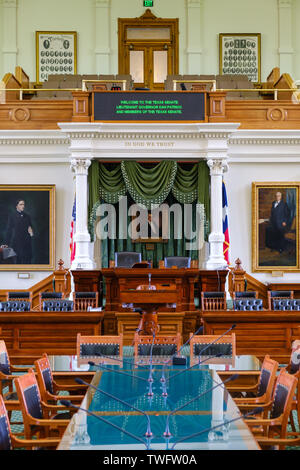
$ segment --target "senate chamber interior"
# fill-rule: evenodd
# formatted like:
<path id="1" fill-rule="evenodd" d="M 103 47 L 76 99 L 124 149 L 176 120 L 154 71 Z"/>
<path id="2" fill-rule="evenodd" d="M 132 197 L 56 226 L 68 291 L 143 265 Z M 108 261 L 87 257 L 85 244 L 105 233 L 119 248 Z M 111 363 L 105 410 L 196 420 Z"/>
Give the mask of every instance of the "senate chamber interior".
<path id="1" fill-rule="evenodd" d="M 169 451 L 171 455 L 204 451 L 290 451 L 300 447 L 300 204 L 300 0 L 89 0 L 1 0 L 0 15 L 0 450 L 50 450 L 114 452 Z"/>

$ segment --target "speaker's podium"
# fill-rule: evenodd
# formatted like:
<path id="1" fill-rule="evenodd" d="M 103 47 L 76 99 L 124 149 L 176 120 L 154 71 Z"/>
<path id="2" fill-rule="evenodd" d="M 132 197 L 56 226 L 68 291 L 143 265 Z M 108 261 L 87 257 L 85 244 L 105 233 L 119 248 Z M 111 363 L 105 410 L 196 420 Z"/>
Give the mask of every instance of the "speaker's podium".
<path id="1" fill-rule="evenodd" d="M 90 290 L 100 289 L 102 281 L 105 285 L 105 303 L 103 323 L 103 334 L 110 335 L 123 334 L 124 344 L 131 344 L 136 330 L 140 322 L 140 314 L 124 304 L 133 304 L 140 300 L 143 295 L 148 303 L 157 304 L 157 320 L 160 327 L 160 335 L 175 335 L 179 333 L 183 335 L 183 339 L 188 338 L 190 333 L 195 330 L 200 321 L 200 312 L 195 305 L 195 294 L 199 299 L 201 291 L 224 291 L 228 270 L 200 270 L 196 268 L 130 268 L 114 267 L 88 271 L 78 270 L 72 271 L 76 291 L 86 291 L 88 287 L 88 278 L 91 282 Z M 155 290 L 138 291 L 137 286 L 149 284 L 149 279 Z"/>

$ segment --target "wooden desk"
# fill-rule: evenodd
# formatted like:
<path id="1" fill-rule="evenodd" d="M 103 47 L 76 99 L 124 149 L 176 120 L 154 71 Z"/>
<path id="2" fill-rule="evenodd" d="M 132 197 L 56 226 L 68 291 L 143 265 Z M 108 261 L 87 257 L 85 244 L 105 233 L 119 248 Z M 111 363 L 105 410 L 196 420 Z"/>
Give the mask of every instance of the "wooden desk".
<path id="1" fill-rule="evenodd" d="M 236 324 L 234 331 L 236 335 L 236 351 L 237 355 L 254 355 L 262 360 L 267 353 L 280 363 L 288 363 L 291 352 L 291 345 L 294 340 L 300 338 L 300 311 L 281 311 L 250 311 L 246 312 L 240 311 L 228 311 L 200 312 L 204 323 L 204 334 L 220 335 L 234 324 Z"/>
<path id="2" fill-rule="evenodd" d="M 144 284 L 148 284 L 148 274 L 151 274 L 151 284 L 156 286 L 157 289 L 165 291 L 164 298 L 165 303 L 176 303 L 176 309 L 169 309 L 181 312 L 186 310 L 195 311 L 194 296 L 194 285 L 198 278 L 198 269 L 140 269 L 110 268 L 102 269 L 102 274 L 106 284 L 106 304 L 105 309 L 109 311 L 123 311 L 122 304 L 121 293 L 131 290 L 134 297 L 137 286 Z M 160 307 L 158 311 L 165 310 L 165 307 Z"/>
<path id="3" fill-rule="evenodd" d="M 101 324 L 103 316 L 103 312 L 45 312 L 34 311 L 30 312 L 0 312 L 0 324 L 2 328 L 2 333 L 1 338 L 5 341 L 10 357 L 25 357 L 29 360 L 38 358 L 45 352 L 49 355 L 76 355 L 76 345 L 77 333 L 84 335 L 97 335 L 101 334 Z M 18 363 L 14 359 L 12 363 Z M 24 365 L 28 363 L 23 361 Z"/>

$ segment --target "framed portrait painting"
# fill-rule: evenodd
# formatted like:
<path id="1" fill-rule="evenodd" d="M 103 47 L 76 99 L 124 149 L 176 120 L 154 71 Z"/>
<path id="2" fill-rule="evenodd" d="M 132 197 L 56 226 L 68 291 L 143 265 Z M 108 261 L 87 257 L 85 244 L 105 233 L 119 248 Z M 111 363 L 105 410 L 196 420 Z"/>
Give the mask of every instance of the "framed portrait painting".
<path id="1" fill-rule="evenodd" d="M 48 80 L 48 75 L 58 74 L 61 75 L 71 74 L 73 75 L 77 73 L 77 33 L 73 31 L 36 31 L 36 82 L 39 84 Z"/>
<path id="2" fill-rule="evenodd" d="M 252 187 L 252 268 L 253 272 L 257 272 L 280 271 L 284 272 L 300 270 L 299 257 L 299 199 L 300 183 L 296 182 L 253 182 Z"/>
<path id="3" fill-rule="evenodd" d="M 15 271 L 19 270 L 40 271 L 44 271 L 53 270 L 55 266 L 55 185 L 0 185 L 0 270 L 8 270 Z"/>
<path id="4" fill-rule="evenodd" d="M 249 80 L 254 83 L 260 83 L 261 79 L 261 33 L 219 33 L 219 71 L 220 75 L 226 74 L 247 75 Z"/>

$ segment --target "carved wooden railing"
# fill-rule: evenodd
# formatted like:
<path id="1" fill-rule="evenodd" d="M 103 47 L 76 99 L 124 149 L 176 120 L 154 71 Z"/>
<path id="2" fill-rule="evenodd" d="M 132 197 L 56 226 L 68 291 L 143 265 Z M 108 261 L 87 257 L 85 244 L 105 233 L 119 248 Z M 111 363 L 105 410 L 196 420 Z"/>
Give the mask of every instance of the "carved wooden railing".
<path id="1" fill-rule="evenodd" d="M 57 270 L 52 273 L 44 279 L 40 281 L 29 289 L 5 289 L 0 290 L 0 301 L 6 301 L 7 292 L 32 292 L 32 309 L 35 310 L 39 309 L 39 294 L 42 292 L 50 292 L 55 291 L 64 293 L 65 299 L 70 294 L 71 290 L 71 276 L 69 270 L 63 268 L 64 263 L 61 259 L 58 264 L 59 266 Z"/>
<path id="2" fill-rule="evenodd" d="M 235 267 L 230 269 L 230 272 L 228 278 L 228 289 L 231 296 L 233 299 L 233 292 L 250 291 L 254 291 L 258 292 L 258 298 L 262 299 L 264 308 L 268 308 L 268 300 L 267 296 L 268 286 L 254 278 L 254 277 L 248 274 L 242 267 L 240 258 L 235 261 L 236 264 Z"/>

